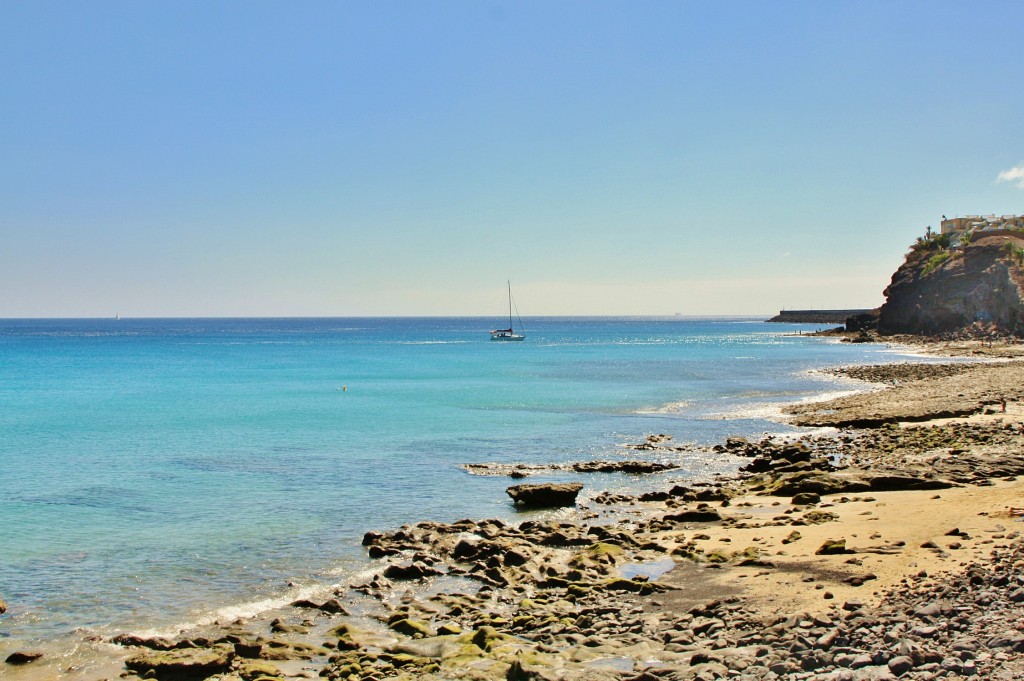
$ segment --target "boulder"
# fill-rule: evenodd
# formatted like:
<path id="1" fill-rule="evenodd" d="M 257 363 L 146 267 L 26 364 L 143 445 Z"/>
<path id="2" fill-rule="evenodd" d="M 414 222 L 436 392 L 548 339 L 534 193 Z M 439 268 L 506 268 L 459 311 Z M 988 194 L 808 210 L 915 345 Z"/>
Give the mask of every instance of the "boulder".
<path id="1" fill-rule="evenodd" d="M 841 539 L 837 540 L 827 539 L 815 552 L 816 555 L 830 555 L 852 553 L 846 546 L 846 539 Z"/>
<path id="2" fill-rule="evenodd" d="M 186 681 L 206 678 L 212 675 L 228 671 L 235 654 L 233 647 L 221 645 L 206 649 L 179 649 L 168 651 L 160 651 L 146 652 L 128 659 L 124 664 L 127 668 L 141 677 L 154 677 L 163 681 Z"/>
<path id="3" fill-rule="evenodd" d="M 525 484 L 509 487 L 506 491 L 516 505 L 529 508 L 545 508 L 575 506 L 577 494 L 584 486 L 580 483 L 547 483 L 545 484 Z"/>
<path id="4" fill-rule="evenodd" d="M 810 493 L 824 495 L 858 493 L 870 491 L 871 487 L 867 482 L 851 478 L 840 477 L 821 472 L 809 471 L 796 473 L 785 473 L 772 480 L 767 482 L 763 493 L 776 496 L 795 496 L 802 493 Z"/>
<path id="5" fill-rule="evenodd" d="M 953 487 L 952 483 L 942 480 L 924 478 L 901 475 L 880 475 L 869 478 L 868 482 L 872 491 L 930 490 L 947 489 Z"/>
<path id="6" fill-rule="evenodd" d="M 433 635 L 428 624 L 419 620 L 407 618 L 402 618 L 393 622 L 388 625 L 391 629 L 397 632 L 413 638 L 425 638 Z"/>
<path id="7" fill-rule="evenodd" d="M 2 599 L 0 599 L 0 614 L 4 614 L 7 610 L 7 606 L 6 602 Z"/>
<path id="8" fill-rule="evenodd" d="M 21 666 L 33 662 L 41 658 L 44 654 L 35 652 L 25 652 L 19 651 L 10 654 L 5 660 L 6 664 Z"/>
<path id="9" fill-rule="evenodd" d="M 721 515 L 716 511 L 712 509 L 700 509 L 696 510 L 691 510 L 664 516 L 664 521 L 677 522 L 717 522 L 722 520 Z"/>

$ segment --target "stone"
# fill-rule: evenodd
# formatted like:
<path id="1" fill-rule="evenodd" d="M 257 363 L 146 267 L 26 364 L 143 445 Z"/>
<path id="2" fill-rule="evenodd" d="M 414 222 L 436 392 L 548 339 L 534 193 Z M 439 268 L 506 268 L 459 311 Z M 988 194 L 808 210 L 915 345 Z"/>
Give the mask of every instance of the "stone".
<path id="1" fill-rule="evenodd" d="M 538 669 L 531 666 L 524 665 L 520 659 L 515 659 L 507 671 L 505 677 L 506 681 L 552 681 L 555 677 L 546 675 Z"/>
<path id="2" fill-rule="evenodd" d="M 801 519 L 806 524 L 813 525 L 836 521 L 840 517 L 836 514 L 828 511 L 817 510 L 813 510 L 804 514 Z"/>
<path id="3" fill-rule="evenodd" d="M 917 607 L 913 611 L 912 616 L 923 619 L 927 619 L 941 617 L 947 615 L 952 611 L 952 607 L 948 601 L 936 601 L 931 603 Z"/>
<path id="4" fill-rule="evenodd" d="M 887 665 L 890 672 L 896 676 L 901 676 L 914 668 L 914 662 L 912 658 L 908 656 L 899 656 L 890 659 Z"/>
<path id="5" fill-rule="evenodd" d="M 326 613 L 348 615 L 348 613 L 342 605 L 337 599 L 331 599 L 321 604 L 315 602 L 307 599 L 300 599 L 289 604 L 294 608 L 315 609 L 320 610 Z"/>
<path id="6" fill-rule="evenodd" d="M 954 485 L 948 481 L 916 477 L 900 475 L 881 475 L 872 477 L 868 481 L 871 491 L 929 490 L 946 489 L 950 488 Z"/>
<path id="7" fill-rule="evenodd" d="M 877 576 L 872 573 L 867 573 L 859 575 L 851 576 L 842 580 L 851 586 L 856 587 L 862 586 L 865 582 L 877 579 Z"/>
<path id="8" fill-rule="evenodd" d="M 795 495 L 790 502 L 794 505 L 816 505 L 821 502 L 821 498 L 819 494 L 812 492 L 804 492 Z"/>
<path id="9" fill-rule="evenodd" d="M 1024 632 L 1018 631 L 1006 631 L 990 639 L 987 643 L 988 647 L 993 648 L 1009 648 L 1017 652 L 1024 652 Z"/>
<path id="10" fill-rule="evenodd" d="M 482 650 L 489 651 L 495 643 L 501 640 L 501 634 L 493 627 L 485 625 L 478 628 L 471 636 L 470 641 Z"/>
<path id="11" fill-rule="evenodd" d="M 664 520 L 672 522 L 718 522 L 722 519 L 719 513 L 713 510 L 704 510 L 698 509 L 664 516 Z"/>
<path id="12" fill-rule="evenodd" d="M 19 666 L 31 663 L 43 657 L 43 653 L 33 652 L 29 652 L 17 651 L 10 654 L 5 660 L 6 663 L 12 665 Z"/>
<path id="13" fill-rule="evenodd" d="M 414 580 L 436 575 L 441 574 L 440 571 L 417 561 L 412 563 L 402 564 L 393 564 L 388 566 L 383 573 L 386 578 L 394 580 Z"/>
<path id="14" fill-rule="evenodd" d="M 413 638 L 424 638 L 433 636 L 429 626 L 424 622 L 407 618 L 401 618 L 389 624 L 390 628 L 397 632 Z"/>
<path id="15" fill-rule="evenodd" d="M 832 540 L 834 539 L 827 539 L 815 552 L 816 555 L 829 555 L 853 553 L 846 548 L 846 540 L 844 539 Z"/>
<path id="16" fill-rule="evenodd" d="M 546 508 L 574 506 L 578 494 L 584 486 L 580 483 L 547 483 L 545 484 L 525 484 L 509 487 L 506 491 L 516 505 L 529 508 Z"/>
<path id="17" fill-rule="evenodd" d="M 201 679 L 216 674 L 228 671 L 235 654 L 233 648 L 225 645 L 220 645 L 205 649 L 179 649 L 168 651 L 147 652 L 128 659 L 124 664 L 127 668 L 141 677 L 154 676 L 159 679 Z"/>
<path id="18" fill-rule="evenodd" d="M 259 658 L 263 645 L 258 642 L 236 642 L 234 645 L 235 655 L 241 658 L 255 659 Z"/>
<path id="19" fill-rule="evenodd" d="M 161 637 L 144 638 L 136 635 L 128 634 L 121 634 L 110 639 L 111 643 L 118 645 L 133 647 L 142 647 L 154 650 L 171 650 L 175 648 L 177 644 L 173 641 L 169 639 Z"/>

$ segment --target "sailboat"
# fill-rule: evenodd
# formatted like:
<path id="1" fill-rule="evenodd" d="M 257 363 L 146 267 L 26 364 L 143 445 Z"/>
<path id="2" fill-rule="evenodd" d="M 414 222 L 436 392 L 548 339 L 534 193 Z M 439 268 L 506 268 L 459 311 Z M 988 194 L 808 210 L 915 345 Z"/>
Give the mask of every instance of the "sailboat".
<path id="1" fill-rule="evenodd" d="M 525 331 L 522 326 L 522 322 L 518 314 L 518 310 L 516 310 L 516 315 L 520 325 L 521 333 L 515 333 L 512 322 L 512 313 L 513 303 L 511 293 L 510 280 L 508 286 L 509 314 L 509 327 L 506 329 L 499 329 L 490 331 L 490 336 L 492 341 L 521 341 L 525 339 Z"/>

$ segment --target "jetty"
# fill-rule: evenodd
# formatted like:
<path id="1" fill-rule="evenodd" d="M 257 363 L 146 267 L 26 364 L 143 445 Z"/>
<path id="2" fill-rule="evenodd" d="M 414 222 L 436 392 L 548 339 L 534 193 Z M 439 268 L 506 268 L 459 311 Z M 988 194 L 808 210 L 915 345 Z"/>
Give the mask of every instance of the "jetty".
<path id="1" fill-rule="evenodd" d="M 873 312 L 873 309 L 844 309 L 840 310 L 818 309 L 808 309 L 804 310 L 781 310 L 778 315 L 767 320 L 768 322 L 787 323 L 839 324 L 845 324 L 848 318 Z"/>

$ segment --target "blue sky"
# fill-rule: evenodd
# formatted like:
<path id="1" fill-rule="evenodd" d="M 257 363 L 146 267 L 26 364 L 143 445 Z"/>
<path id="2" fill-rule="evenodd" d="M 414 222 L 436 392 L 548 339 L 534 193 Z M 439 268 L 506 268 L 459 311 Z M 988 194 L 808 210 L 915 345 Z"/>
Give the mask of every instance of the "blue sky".
<path id="1" fill-rule="evenodd" d="M 761 314 L 784 308 L 874 306 L 911 241 L 946 214 L 1024 212 L 1024 142 L 1024 85 L 1018 48 L 1024 5 L 1013 2 L 459 2 L 0 2 L 0 291 L 0 316 L 497 315 L 503 310 L 505 279 L 511 279 L 522 314 Z"/>

